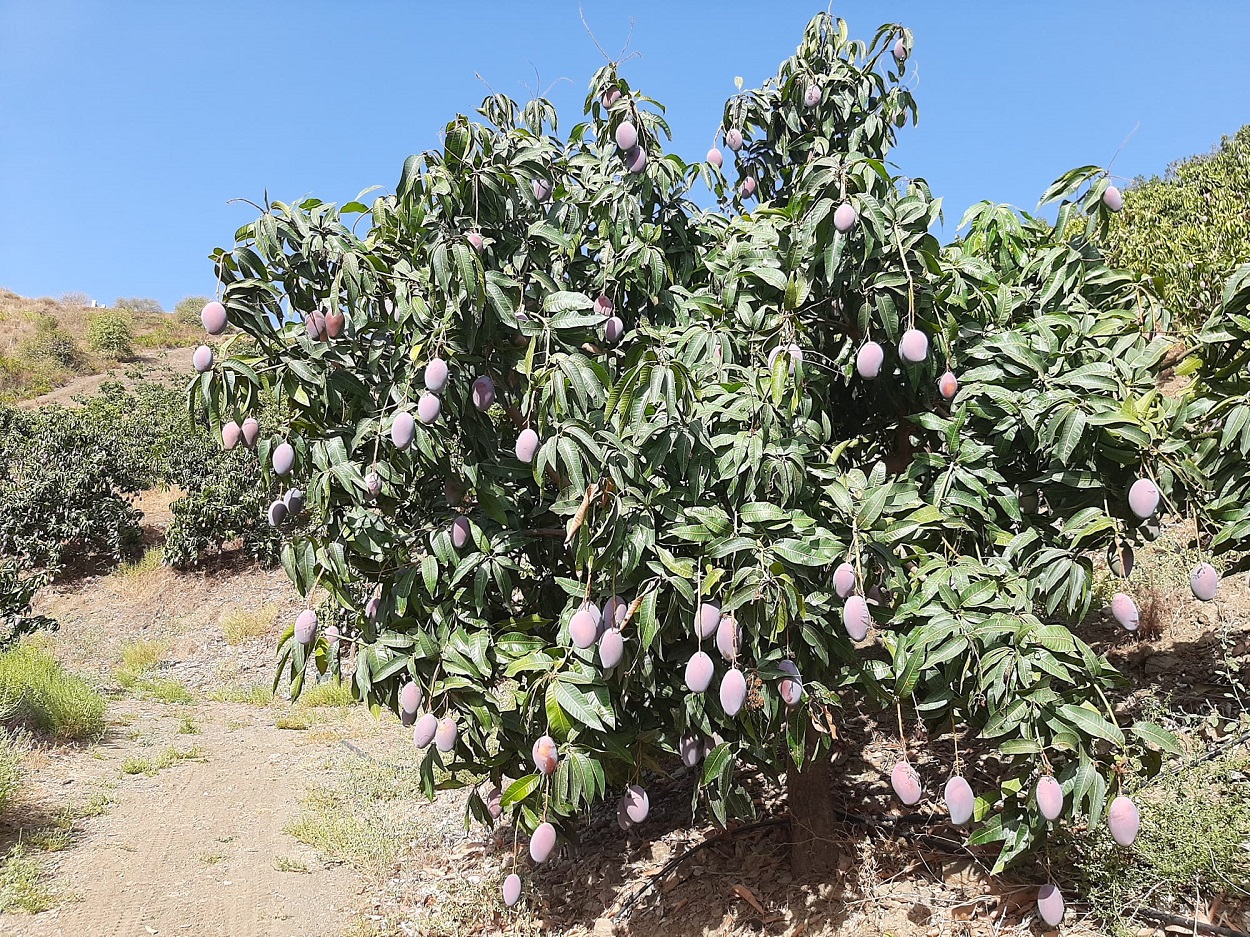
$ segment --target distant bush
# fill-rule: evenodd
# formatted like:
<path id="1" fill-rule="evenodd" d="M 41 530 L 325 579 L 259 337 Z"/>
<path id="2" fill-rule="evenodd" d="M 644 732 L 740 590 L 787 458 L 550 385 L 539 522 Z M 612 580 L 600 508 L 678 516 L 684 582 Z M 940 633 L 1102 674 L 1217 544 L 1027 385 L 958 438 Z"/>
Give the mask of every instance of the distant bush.
<path id="1" fill-rule="evenodd" d="M 0 654 L 0 716 L 9 724 L 22 726 L 48 737 L 65 740 L 78 740 L 99 737 L 104 727 L 105 700 L 81 677 L 66 673 L 58 662 L 46 652 L 29 644 L 20 644 Z"/>
<path id="2" fill-rule="evenodd" d="M 86 307 L 91 305 L 92 299 L 89 295 L 84 292 L 76 291 L 69 291 L 62 294 L 60 300 L 61 304 Z"/>
<path id="3" fill-rule="evenodd" d="M 164 310 L 159 301 L 149 298 L 123 298 L 119 297 L 114 304 L 115 309 L 148 314 L 162 314 Z"/>
<path id="4" fill-rule="evenodd" d="M 73 336 L 61 329 L 55 317 L 45 315 L 36 317 L 36 332 L 22 341 L 20 348 L 21 355 L 30 359 L 43 359 L 51 361 L 65 368 L 76 371 L 82 368 L 84 356 Z"/>
<path id="5" fill-rule="evenodd" d="M 87 341 L 90 348 L 95 352 L 120 361 L 134 356 L 134 330 L 131 316 L 125 310 L 102 310 L 91 315 L 88 320 L 87 333 Z"/>
<path id="6" fill-rule="evenodd" d="M 204 296 L 188 296 L 179 301 L 174 308 L 174 315 L 185 324 L 198 327 L 202 325 L 200 316 L 204 306 L 210 301 L 210 297 Z"/>
<path id="7" fill-rule="evenodd" d="M 108 427 L 93 426 L 86 412 L 49 406 L 33 412 L 0 407 L 0 558 L 14 558 L 34 569 L 59 570 L 69 554 L 103 554 L 119 559 L 129 546 L 140 539 L 139 514 L 130 499 L 145 486 L 137 463 L 125 448 L 127 441 Z"/>

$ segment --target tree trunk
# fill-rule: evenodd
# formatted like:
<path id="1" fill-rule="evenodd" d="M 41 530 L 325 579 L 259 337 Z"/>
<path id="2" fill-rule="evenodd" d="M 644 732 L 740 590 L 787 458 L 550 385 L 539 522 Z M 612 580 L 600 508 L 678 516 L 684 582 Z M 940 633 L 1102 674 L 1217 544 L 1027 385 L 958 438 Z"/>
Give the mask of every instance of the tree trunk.
<path id="1" fill-rule="evenodd" d="M 791 856 L 792 872 L 796 880 L 826 876 L 835 871 L 839 857 L 837 851 L 837 818 L 833 808 L 831 789 L 832 764 L 830 752 L 815 754 L 810 748 L 802 770 L 797 770 L 791 761 L 787 775 L 787 789 L 791 820 Z"/>

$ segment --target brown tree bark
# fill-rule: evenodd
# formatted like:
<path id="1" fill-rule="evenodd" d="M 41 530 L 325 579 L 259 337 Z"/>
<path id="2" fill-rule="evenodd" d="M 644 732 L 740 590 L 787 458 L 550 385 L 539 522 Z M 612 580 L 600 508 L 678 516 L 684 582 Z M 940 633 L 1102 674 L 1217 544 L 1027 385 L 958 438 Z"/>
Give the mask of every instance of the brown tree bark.
<path id="1" fill-rule="evenodd" d="M 792 872 L 796 880 L 826 876 L 835 872 L 839 857 L 837 849 L 837 817 L 834 811 L 831 792 L 832 760 L 829 752 L 818 754 L 810 751 L 801 770 L 796 769 L 792 761 L 787 772 L 787 789 L 791 820 L 791 858 Z"/>

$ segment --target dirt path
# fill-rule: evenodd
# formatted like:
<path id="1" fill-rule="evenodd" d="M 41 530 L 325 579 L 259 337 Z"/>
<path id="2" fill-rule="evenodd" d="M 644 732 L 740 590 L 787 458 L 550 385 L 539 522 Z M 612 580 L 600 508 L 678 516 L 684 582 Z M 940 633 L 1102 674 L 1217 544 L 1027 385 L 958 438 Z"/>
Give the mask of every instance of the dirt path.
<path id="1" fill-rule="evenodd" d="M 78 377 L 66 384 L 38 397 L 18 402 L 18 406 L 32 408 L 53 403 L 72 407 L 75 397 L 96 393 L 106 381 L 118 380 L 127 385 L 136 383 L 127 376 L 127 372 L 140 371 L 144 380 L 159 380 L 163 371 L 168 368 L 172 376 L 189 377 L 193 370 L 192 359 L 194 348 L 188 347 L 148 351 L 114 369 L 95 374 Z"/>
<path id="2" fill-rule="evenodd" d="M 55 908 L 37 915 L 0 914 L 0 934 L 39 937 L 183 935 L 187 937 L 248 937 L 252 935 L 339 935 L 349 928 L 360 884 L 345 865 L 324 865 L 314 852 L 282 830 L 294 819 L 320 756 L 338 744 L 332 739 L 310 740 L 307 734 L 275 728 L 270 711 L 230 702 L 181 705 L 123 700 L 113 706 L 115 726 L 95 752 L 77 752 L 52 760 L 38 775 L 39 801 L 49 804 L 106 790 L 112 802 L 100 816 L 81 821 L 83 833 L 54 863 L 53 887 L 60 900 Z M 174 764 L 150 774 L 125 774 L 128 758 L 155 762 L 172 749 Z M 199 734 L 179 732 L 189 718 Z"/>

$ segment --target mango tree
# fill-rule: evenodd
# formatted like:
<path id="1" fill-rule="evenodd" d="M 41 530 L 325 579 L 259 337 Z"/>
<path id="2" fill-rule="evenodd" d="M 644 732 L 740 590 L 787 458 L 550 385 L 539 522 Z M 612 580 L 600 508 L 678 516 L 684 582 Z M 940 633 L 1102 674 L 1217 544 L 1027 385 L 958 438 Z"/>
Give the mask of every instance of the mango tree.
<path id="1" fill-rule="evenodd" d="M 1132 542 L 1157 509 L 1187 504 L 1186 479 L 1161 470 L 1154 456 L 1178 431 L 1179 402 L 1160 401 L 1154 388 L 1168 317 L 1145 280 L 1107 268 L 1097 246 L 1109 212 L 1105 173 L 1069 174 L 1047 196 L 1061 204 L 1054 222 L 984 203 L 968 212 L 965 236 L 944 248 L 930 232 L 942 209 L 923 180 L 892 174 L 886 161 L 899 129 L 917 117 L 906 79 L 913 38 L 903 26 L 883 26 L 869 43 L 850 39 L 845 22 L 820 14 L 773 79 L 726 101 L 718 146 L 698 163 L 665 151 L 664 109 L 609 64 L 593 75 L 581 122 L 559 137 L 556 110 L 542 98 L 520 105 L 499 94 L 445 126 L 442 148 L 408 158 L 394 192 L 347 204 L 266 202 L 215 260 L 225 318 L 238 330 L 189 390 L 231 439 L 262 391 L 275 394 L 279 431 L 253 442 L 266 474 L 300 493 L 297 510 L 277 511 L 285 570 L 303 595 L 326 597 L 287 631 L 278 652 L 294 696 L 309 673 L 343 665 L 360 700 L 395 709 L 415 728 L 427 793 L 463 767 L 488 777 L 494 795 L 470 797 L 472 815 L 487 823 L 500 814 L 534 835 L 530 854 L 541 860 L 598 801 L 616 798 L 622 827 L 646 820 L 646 778 L 681 757 L 694 769 L 694 796 L 721 824 L 755 809 L 740 780 L 749 769 L 789 783 L 797 871 L 828 866 L 830 756 L 846 711 L 879 711 L 899 732 L 894 787 L 908 803 L 964 774 L 959 762 L 917 773 L 918 729 L 997 751 L 1002 775 L 949 782 L 952 811 L 977 843 L 1001 843 L 1000 869 L 1046 834 L 1035 782 L 1053 777 L 1066 813 L 1099 823 L 1126 767 L 1175 741 L 1154 725 L 1119 726 L 1105 696 L 1118 674 L 1073 631 L 1093 602 L 1093 554 Z M 716 207 L 700 208 L 690 192 L 709 185 Z"/>

